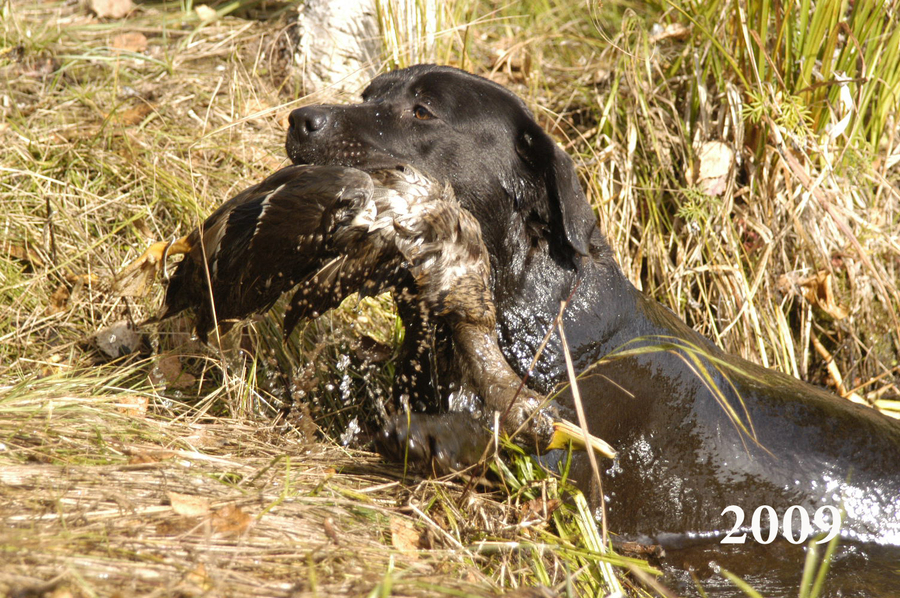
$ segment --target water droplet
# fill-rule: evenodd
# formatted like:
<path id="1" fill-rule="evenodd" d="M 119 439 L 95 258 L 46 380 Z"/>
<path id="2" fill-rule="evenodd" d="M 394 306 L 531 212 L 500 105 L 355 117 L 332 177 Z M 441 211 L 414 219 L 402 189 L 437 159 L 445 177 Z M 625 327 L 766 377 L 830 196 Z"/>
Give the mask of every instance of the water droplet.
<path id="1" fill-rule="evenodd" d="M 360 431 L 360 427 L 357 419 L 355 416 L 348 424 L 346 430 L 341 434 L 340 441 L 343 446 L 346 446 L 355 440 Z"/>

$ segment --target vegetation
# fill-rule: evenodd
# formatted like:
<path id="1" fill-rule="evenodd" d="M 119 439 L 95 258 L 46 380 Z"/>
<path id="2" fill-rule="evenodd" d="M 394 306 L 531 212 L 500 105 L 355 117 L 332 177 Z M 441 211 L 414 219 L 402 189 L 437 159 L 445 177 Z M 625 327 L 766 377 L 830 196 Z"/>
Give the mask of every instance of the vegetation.
<path id="1" fill-rule="evenodd" d="M 399 328 L 388 297 L 349 303 L 281 342 L 277 317 L 263 318 L 211 348 L 199 347 L 182 320 L 136 334 L 120 322 L 140 322 L 159 306 L 161 286 L 128 298 L 110 292 L 109 279 L 152 241 L 185 233 L 224 199 L 287 163 L 282 146 L 287 113 L 304 102 L 292 64 L 292 5 L 247 1 L 194 6 L 189 1 L 141 4 L 125 18 L 97 17 L 77 2 L 0 2 L 0 143 L 0 475 L 1 549 L 0 588 L 64 589 L 73 595 L 107 595 L 124 586 L 137 595 L 161 588 L 178 594 L 283 595 L 478 595 L 538 583 L 555 586 L 563 595 L 650 591 L 656 583 L 645 562 L 600 552 L 602 542 L 583 503 L 555 480 L 548 480 L 525 455 L 493 466 L 500 483 L 496 493 L 458 481 L 415 481 L 383 466 L 371 455 L 340 447 L 389 389 Z M 444 3 L 378 1 L 387 68 L 427 59 L 452 64 L 492 77 L 524 96 L 544 126 L 576 157 L 590 199 L 629 279 L 730 351 L 890 412 L 900 411 L 900 140 L 897 135 L 900 94 L 899 3 L 838 0 L 606 0 L 600 3 L 466 0 Z M 120 347 L 125 335 L 136 351 L 114 359 L 102 347 Z M 278 413 L 293 401 L 287 422 Z"/>

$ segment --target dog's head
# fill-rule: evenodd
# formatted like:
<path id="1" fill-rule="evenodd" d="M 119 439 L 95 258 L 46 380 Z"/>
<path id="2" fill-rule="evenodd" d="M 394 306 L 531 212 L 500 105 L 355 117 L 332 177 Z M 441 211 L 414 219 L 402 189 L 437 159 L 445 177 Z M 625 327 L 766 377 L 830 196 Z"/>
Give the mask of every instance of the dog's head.
<path id="1" fill-rule="evenodd" d="M 579 185 L 572 160 L 543 131 L 521 99 L 503 87 L 488 80 L 454 68 L 429 65 L 420 65 L 378 76 L 363 93 L 363 103 L 351 105 L 317 105 L 296 109 L 291 115 L 285 150 L 294 163 L 334 164 L 372 170 L 409 164 L 451 184 L 462 205 L 472 212 L 480 222 L 487 247 L 492 254 L 510 254 L 512 243 L 547 243 L 553 253 L 562 257 L 587 254 L 596 219 Z"/>

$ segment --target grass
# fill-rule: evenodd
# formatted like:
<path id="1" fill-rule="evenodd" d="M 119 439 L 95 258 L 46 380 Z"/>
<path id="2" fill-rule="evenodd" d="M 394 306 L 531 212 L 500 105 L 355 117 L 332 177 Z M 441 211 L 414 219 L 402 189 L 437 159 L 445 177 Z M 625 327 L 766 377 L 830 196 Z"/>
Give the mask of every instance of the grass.
<path id="1" fill-rule="evenodd" d="M 369 454 L 351 453 L 332 442 L 388 393 L 400 330 L 388 298 L 350 302 L 281 342 L 277 317 L 263 318 L 214 348 L 199 347 L 182 320 L 149 332 L 137 353 L 112 360 L 99 354 L 94 336 L 118 321 L 141 321 L 159 306 L 161 287 L 131 298 L 110 292 L 109 278 L 155 240 L 184 234 L 224 199 L 286 163 L 282 147 L 286 114 L 304 101 L 291 68 L 290 4 L 214 3 L 215 19 L 188 3 L 144 3 L 125 20 L 98 20 L 73 3 L 8 1 L 0 5 L 0 143 L 0 433 L 4 514 L 20 518 L 0 535 L 0 546 L 16 563 L 0 571 L 6 589 L 56 579 L 77 595 L 103 594 L 128 580 L 136 594 L 164 584 L 190 592 L 227 588 L 240 595 L 256 584 L 276 595 L 290 579 L 303 578 L 306 594 L 477 595 L 538 582 L 558 587 L 563 595 L 597 594 L 653 576 L 641 562 L 599 553 L 590 513 L 576 506 L 545 510 L 569 494 L 522 457 L 496 467 L 505 492 L 474 492 L 453 481 L 403 481 Z M 729 351 L 822 385 L 886 411 L 900 412 L 900 208 L 897 136 L 900 42 L 896 1 L 877 11 L 871 2 L 689 0 L 501 3 L 463 0 L 447 4 L 377 2 L 389 67 L 435 59 L 490 76 L 523 96 L 544 126 L 575 156 L 591 202 L 628 278 Z M 214 501 L 188 516 L 177 495 L 194 493 Z M 289 423 L 272 419 L 289 402 L 295 405 Z M 58 554 L 45 551 L 50 542 L 65 542 Z M 541 506 L 531 521 L 520 514 Z"/>

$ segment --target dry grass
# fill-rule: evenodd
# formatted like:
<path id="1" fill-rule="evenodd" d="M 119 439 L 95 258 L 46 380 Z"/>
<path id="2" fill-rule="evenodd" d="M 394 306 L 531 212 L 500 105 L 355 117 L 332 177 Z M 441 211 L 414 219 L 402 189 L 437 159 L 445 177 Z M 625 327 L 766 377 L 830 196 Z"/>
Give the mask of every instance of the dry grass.
<path id="1" fill-rule="evenodd" d="M 4 4 L 0 138 L 7 147 L 0 162 L 0 200 L 4 201 L 0 317 L 0 511 L 4 521 L 0 585 L 6 593 L 27 591 L 39 595 L 259 595 L 486 596 L 505 588 L 541 583 L 590 588 L 611 571 L 566 526 L 579 519 L 563 507 L 551 515 L 543 505 L 559 496 L 526 461 L 503 492 L 488 495 L 454 482 L 401 480 L 401 472 L 383 468 L 372 455 L 347 451 L 321 439 L 320 428 L 338 435 L 389 389 L 394 347 L 401 332 L 386 297 L 350 305 L 327 315 L 281 344 L 277 317 L 266 318 L 210 348 L 198 346 L 181 320 L 144 333 L 135 353 L 112 360 L 97 349 L 96 334 L 108 339 L 116 322 L 138 322 L 156 310 L 162 288 L 123 298 L 110 291 L 110 277 L 141 252 L 150 241 L 184 233 L 225 198 L 283 164 L 284 117 L 300 101 L 288 66 L 291 33 L 276 7 L 263 13 L 267 20 L 230 17 L 203 24 L 194 12 L 175 6 L 143 5 L 126 20 L 98 20 L 73 3 Z M 272 423 L 272 416 L 295 401 L 290 423 Z M 638 563 L 613 557 L 620 567 L 644 567 Z"/>
<path id="2" fill-rule="evenodd" d="M 4 526 L 0 539 L 5 555 L 0 577 L 3 594 L 39 589 L 38 596 L 65 589 L 75 596 L 118 595 L 349 596 L 377 595 L 412 596 L 456 595 L 489 596 L 492 584 L 476 565 L 482 561 L 472 549 L 461 547 L 478 527 L 464 524 L 452 531 L 432 504 L 437 495 L 461 496 L 458 484 L 436 482 L 400 483 L 394 472 L 382 468 L 376 455 L 348 451 L 267 426 L 222 418 L 191 423 L 130 416 L 131 405 L 98 399 L 57 398 L 51 402 L 4 402 L 0 428 L 5 447 L 0 479 Z M 464 502 L 467 518 L 483 511 L 478 496 Z M 499 512 L 495 509 L 483 516 L 495 525 L 515 514 Z"/>
<path id="3" fill-rule="evenodd" d="M 588 513 L 560 509 L 549 519 L 540 507 L 560 495 L 525 458 L 514 460 L 501 493 L 466 493 L 457 483 L 404 481 L 373 457 L 321 442 L 320 428 L 335 437 L 388 391 L 400 329 L 385 298 L 344 306 L 281 343 L 277 317 L 265 318 L 213 348 L 199 347 L 180 321 L 148 333 L 137 353 L 111 361 L 96 350 L 94 335 L 118 320 L 140 321 L 159 305 L 160 287 L 127 299 L 109 292 L 109 277 L 155 240 L 185 233 L 224 199 L 286 163 L 282 146 L 286 114 L 303 102 L 290 71 L 289 5 L 222 5 L 222 18 L 203 23 L 189 5 L 143 4 L 125 20 L 97 20 L 77 3 L 8 1 L 0 6 L 0 144 L 0 442 L 1 587 L 88 596 L 122 593 L 164 595 L 487 595 L 495 590 L 540 582 L 587 594 L 604 587 L 605 563 L 593 550 Z M 386 60 L 395 66 L 431 58 L 488 75 L 524 96 L 542 122 L 580 162 L 583 180 L 622 266 L 632 280 L 731 352 L 823 384 L 886 408 L 897 406 L 900 245 L 896 92 L 853 120 L 852 137 L 823 142 L 824 127 L 839 116 L 839 88 L 815 98 L 818 120 L 789 123 L 793 97 L 758 84 L 743 88 L 714 41 L 743 35 L 718 1 L 692 24 L 679 10 L 689 2 L 591 4 L 534 2 L 503 5 L 473 0 L 442 4 L 436 21 L 416 24 L 384 9 L 381 22 L 393 47 Z M 738 158 L 715 188 L 696 175 L 711 141 L 728 144 Z M 692 25 L 685 35 L 650 35 L 653 24 Z M 857 124 L 875 113 L 887 123 L 879 136 Z M 293 425 L 271 424 L 272 416 L 294 401 Z M 431 45 L 403 38 L 435 32 Z M 758 123 L 742 116 L 751 108 L 761 113 Z M 619 571 L 639 565 L 616 557 Z M 735 51 L 735 65 L 749 62 Z"/>

